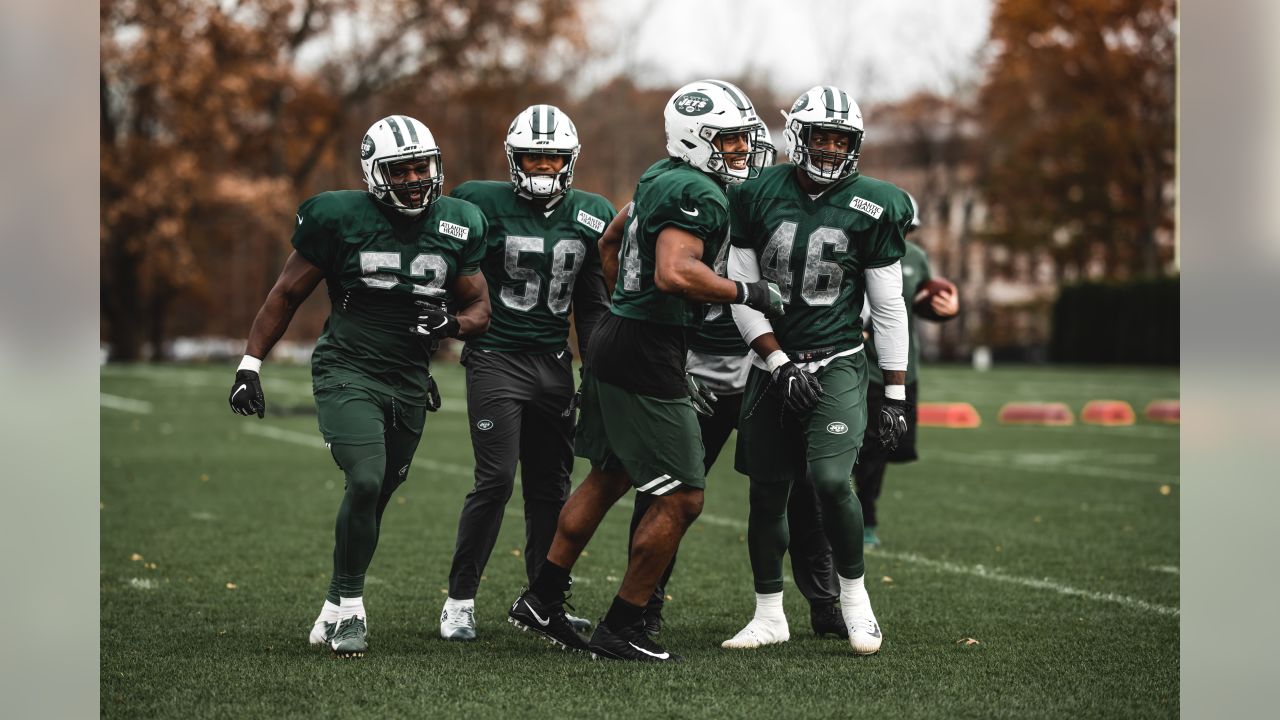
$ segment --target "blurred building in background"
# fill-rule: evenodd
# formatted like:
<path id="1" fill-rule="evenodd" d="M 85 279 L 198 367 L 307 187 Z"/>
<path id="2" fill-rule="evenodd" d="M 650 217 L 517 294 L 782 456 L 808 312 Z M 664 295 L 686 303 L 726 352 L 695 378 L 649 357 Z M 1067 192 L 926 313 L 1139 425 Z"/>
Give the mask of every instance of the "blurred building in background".
<path id="1" fill-rule="evenodd" d="M 104 0 L 101 6 L 101 338 L 111 360 L 238 357 L 251 320 L 289 252 L 294 207 L 317 191 L 361 187 L 356 148 L 365 129 L 383 115 L 404 112 L 425 121 L 442 147 L 447 190 L 468 179 L 508 177 L 501 141 L 513 115 L 534 101 L 557 104 L 574 118 L 584 145 L 574 184 L 624 204 L 644 168 L 665 154 L 660 113 L 674 86 L 712 71 L 700 66 L 668 86 L 652 86 L 650 69 L 636 62 L 601 63 L 602 54 L 633 51 L 593 45 L 591 4 L 562 0 L 434 0 L 416 3 L 328 0 Z M 862 170 L 900 185 L 919 198 L 924 226 L 914 238 L 928 250 L 935 273 L 956 281 L 965 299 L 961 319 L 940 327 L 926 323 L 926 358 L 963 360 L 978 345 L 1013 360 L 1082 359 L 1068 350 L 1079 343 L 1109 344 L 1108 335 L 1086 332 L 1092 323 L 1116 323 L 1109 303 L 1143 308 L 1125 321 L 1172 333 L 1176 363 L 1175 80 L 1177 23 L 1173 0 L 1120 0 L 1110 3 L 997 0 L 972 74 L 938 66 L 937 74 L 975 79 L 901 98 L 880 98 L 851 85 L 869 124 Z M 713 72 L 744 87 L 770 125 L 804 87 L 778 87 L 758 61 Z M 302 308 L 274 357 L 304 361 L 329 309 L 319 291 Z M 1168 354 L 1108 353 L 1105 346 L 1089 359 L 1169 362 Z M 827 43 L 830 61 L 814 69 L 813 82 L 830 82 L 843 45 Z M 892 69 L 913 47 L 886 52 L 875 67 Z M 618 69 L 610 78 L 585 71 L 607 65 Z M 858 84 L 874 89 L 875 72 L 867 70 Z M 1098 290 L 1062 292 L 1085 282 Z"/>

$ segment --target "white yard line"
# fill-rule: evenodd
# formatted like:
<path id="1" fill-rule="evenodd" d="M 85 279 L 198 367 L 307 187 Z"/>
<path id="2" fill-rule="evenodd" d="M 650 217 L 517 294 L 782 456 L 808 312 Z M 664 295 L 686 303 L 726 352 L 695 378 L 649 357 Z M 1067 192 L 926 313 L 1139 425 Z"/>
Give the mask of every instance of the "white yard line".
<path id="1" fill-rule="evenodd" d="M 1152 566 L 1147 569 L 1152 571 L 1176 575 L 1180 575 L 1180 569 L 1178 566 L 1160 565 L 1158 566 Z"/>
<path id="2" fill-rule="evenodd" d="M 138 414 L 151 414 L 153 409 L 151 403 L 145 401 L 113 395 L 105 393 L 100 393 L 100 407 L 120 411 Z"/>
<path id="3" fill-rule="evenodd" d="M 873 558 L 880 557 L 912 563 L 944 572 L 965 575 L 1037 589 L 1046 590 L 1067 596 L 1081 597 L 1092 601 L 1113 603 L 1127 607 L 1168 616 L 1178 617 L 1180 613 L 1178 608 L 1161 605 L 1123 595 L 1084 590 L 1048 580 L 1009 575 L 995 569 L 989 569 L 980 565 L 968 566 L 923 557 L 915 554 L 876 550 L 869 554 Z"/>
<path id="4" fill-rule="evenodd" d="M 928 558 L 912 553 L 901 553 L 878 550 L 869 555 L 873 558 L 884 558 L 915 564 L 938 571 L 964 575 L 1036 589 L 1047 590 L 1062 595 L 1080 597 L 1093 601 L 1114 603 L 1134 609 L 1175 617 L 1179 617 L 1179 609 L 1147 602 L 1142 600 L 1113 593 L 1105 593 L 1080 589 L 1048 580 L 1009 575 L 980 565 L 968 566 Z M 324 448 L 325 444 L 319 436 L 265 425 L 244 425 L 245 432 L 263 437 L 315 448 Z M 473 477 L 473 469 L 465 466 L 416 459 L 415 466 L 464 477 Z M 747 526 L 746 521 L 703 513 L 698 522 L 744 531 Z M 629 508 L 634 507 L 632 496 L 624 496 L 616 505 Z M 523 516 L 509 507 L 505 513 Z"/>

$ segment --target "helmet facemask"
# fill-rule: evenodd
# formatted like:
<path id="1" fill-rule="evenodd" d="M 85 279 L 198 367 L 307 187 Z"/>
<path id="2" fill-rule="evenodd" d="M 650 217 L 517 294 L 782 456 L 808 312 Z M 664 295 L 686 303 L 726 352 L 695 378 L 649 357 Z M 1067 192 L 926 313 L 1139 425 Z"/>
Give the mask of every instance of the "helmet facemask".
<path id="1" fill-rule="evenodd" d="M 441 195 L 444 175 L 442 161 L 438 150 L 431 150 L 377 159 L 370 169 L 370 192 L 381 202 L 410 217 L 415 217 L 431 206 Z M 401 169 L 407 165 L 416 165 L 413 180 L 409 180 Z"/>
<path id="2" fill-rule="evenodd" d="M 578 155 L 578 148 L 567 150 L 540 147 L 528 148 L 516 148 L 507 143 L 506 151 L 512 182 L 517 194 L 524 198 L 551 199 L 568 191 L 572 184 L 574 169 Z M 537 154 L 561 157 L 565 160 L 559 171 L 554 173 L 525 172 L 521 164 L 521 155 Z"/>
<path id="3" fill-rule="evenodd" d="M 711 148 L 710 156 L 706 163 L 706 170 L 727 184 L 734 185 L 759 176 L 762 169 L 771 163 L 773 149 L 771 145 L 761 143 L 763 124 L 757 123 L 750 125 L 726 128 L 717 128 L 704 125 L 699 131 L 699 135 Z M 723 137 L 733 135 L 746 135 L 746 149 L 741 151 L 722 151 Z"/>
<path id="4" fill-rule="evenodd" d="M 856 172 L 864 132 L 846 125 L 815 123 L 804 123 L 793 119 L 791 129 L 799 141 L 795 144 L 793 162 L 804 170 L 814 182 L 826 185 L 843 179 Z M 842 133 L 849 136 L 848 150 L 844 152 L 815 149 L 810 146 L 812 133 L 815 129 L 830 132 Z"/>

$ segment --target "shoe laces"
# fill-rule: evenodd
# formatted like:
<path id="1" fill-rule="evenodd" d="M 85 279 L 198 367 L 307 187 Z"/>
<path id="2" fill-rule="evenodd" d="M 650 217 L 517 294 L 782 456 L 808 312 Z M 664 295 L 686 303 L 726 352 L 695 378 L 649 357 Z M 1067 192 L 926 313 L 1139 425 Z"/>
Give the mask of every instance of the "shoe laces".
<path id="1" fill-rule="evenodd" d="M 335 640 L 351 638 L 356 637 L 365 630 L 366 624 L 364 618 L 360 616 L 352 616 L 341 621 L 334 636 Z"/>
<path id="2" fill-rule="evenodd" d="M 474 612 L 474 606 L 465 606 L 456 608 L 451 611 L 447 610 L 445 611 L 443 620 L 451 624 L 472 627 L 475 625 Z"/>
<path id="3" fill-rule="evenodd" d="M 849 626 L 851 631 L 861 631 L 870 634 L 875 634 L 878 630 L 878 625 L 874 619 L 866 617 L 860 617 L 852 621 Z"/>

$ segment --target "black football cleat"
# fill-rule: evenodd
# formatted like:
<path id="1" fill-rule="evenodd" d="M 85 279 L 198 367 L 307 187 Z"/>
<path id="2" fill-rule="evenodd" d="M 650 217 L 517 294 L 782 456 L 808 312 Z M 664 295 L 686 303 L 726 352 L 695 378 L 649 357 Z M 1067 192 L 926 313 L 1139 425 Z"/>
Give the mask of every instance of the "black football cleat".
<path id="1" fill-rule="evenodd" d="M 564 603 L 556 605 L 543 604 L 527 587 L 517 598 L 509 610 L 508 615 L 509 622 L 523 631 L 531 631 L 553 645 L 563 650 L 578 652 L 587 650 L 587 643 L 574 629 L 564 610 Z"/>
<path id="2" fill-rule="evenodd" d="M 647 662 L 681 662 L 683 657 L 669 652 L 657 644 L 645 631 L 645 624 L 642 620 L 629 627 L 615 631 L 603 621 L 598 625 L 588 645 L 588 649 L 594 659 L 608 659 Z"/>
<path id="3" fill-rule="evenodd" d="M 367 631 L 367 625 L 364 617 L 358 616 L 351 616 L 341 621 L 329 642 L 334 655 L 343 658 L 361 658 L 368 652 Z"/>
<path id="4" fill-rule="evenodd" d="M 829 634 L 842 639 L 848 639 L 848 628 L 844 621 L 841 611 L 835 603 L 819 604 L 811 605 L 810 612 L 811 624 L 815 636 L 822 637 Z"/>

